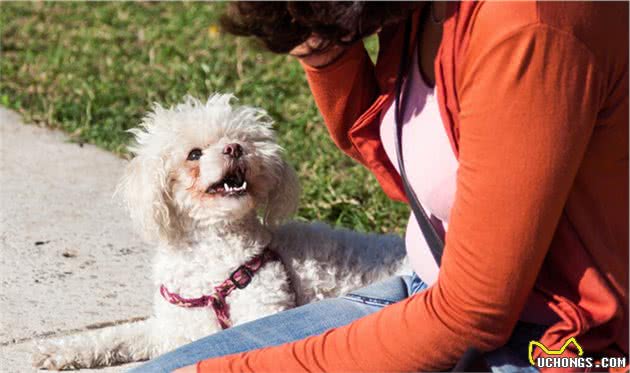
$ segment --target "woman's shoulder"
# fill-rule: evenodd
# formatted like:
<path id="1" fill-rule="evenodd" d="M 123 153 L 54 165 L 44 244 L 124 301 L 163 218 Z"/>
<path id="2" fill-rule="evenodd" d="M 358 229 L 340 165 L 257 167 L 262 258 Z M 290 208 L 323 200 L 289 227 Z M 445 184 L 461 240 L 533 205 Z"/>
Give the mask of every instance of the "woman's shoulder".
<path id="1" fill-rule="evenodd" d="M 495 45 L 521 31 L 533 28 L 542 28 L 576 41 L 592 52 L 596 59 L 605 64 L 611 62 L 617 57 L 627 56 L 628 44 L 628 2 L 577 2 L 569 1 L 561 2 L 539 1 L 483 1 L 473 6 L 466 12 L 461 12 L 459 16 L 465 18 L 466 30 L 471 40 L 488 45 Z M 461 5 L 464 8 L 471 5 Z"/>

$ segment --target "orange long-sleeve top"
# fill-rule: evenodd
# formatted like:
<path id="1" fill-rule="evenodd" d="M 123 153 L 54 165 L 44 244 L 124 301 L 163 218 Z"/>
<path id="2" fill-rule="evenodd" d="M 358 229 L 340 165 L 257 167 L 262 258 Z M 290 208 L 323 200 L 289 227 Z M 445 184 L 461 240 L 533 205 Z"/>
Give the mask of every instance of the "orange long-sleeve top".
<path id="1" fill-rule="evenodd" d="M 198 365 L 199 372 L 396 371 L 436 371 L 451 367 L 469 346 L 488 352 L 506 343 L 518 319 L 538 320 L 552 324 L 540 341 L 553 350 L 574 335 L 589 356 L 628 355 L 628 3 L 525 2 L 449 3 L 448 17 L 443 26 L 443 37 L 435 64 L 437 89 L 442 118 L 459 161 L 457 188 L 438 281 L 429 289 L 350 324 L 296 342 L 204 361 Z M 399 25 L 381 30 L 378 63 L 374 67 L 361 43 L 352 47 L 337 62 L 320 69 L 305 67 L 310 87 L 332 137 L 340 148 L 370 169 L 390 197 L 405 200 L 398 175 L 386 157 L 379 138 L 378 117 L 385 104 L 393 99 L 393 85 L 400 56 L 403 26 Z M 414 14 L 414 36 L 418 22 Z M 576 354 L 570 348 L 564 355 Z"/>

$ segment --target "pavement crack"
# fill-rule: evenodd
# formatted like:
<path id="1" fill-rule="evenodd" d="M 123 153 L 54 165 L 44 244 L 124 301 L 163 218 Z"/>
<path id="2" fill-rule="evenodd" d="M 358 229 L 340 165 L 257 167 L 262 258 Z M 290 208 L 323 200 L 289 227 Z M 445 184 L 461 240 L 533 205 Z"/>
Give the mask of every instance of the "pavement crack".
<path id="1" fill-rule="evenodd" d="M 125 319 L 89 324 L 83 327 L 77 328 L 54 332 L 46 332 L 33 335 L 33 336 L 21 338 L 15 338 L 8 341 L 4 341 L 0 342 L 0 347 L 15 345 L 41 339 L 46 339 L 58 337 L 62 337 L 82 332 L 91 331 L 124 324 L 146 320 L 149 316 L 144 316 L 140 317 L 133 317 Z"/>

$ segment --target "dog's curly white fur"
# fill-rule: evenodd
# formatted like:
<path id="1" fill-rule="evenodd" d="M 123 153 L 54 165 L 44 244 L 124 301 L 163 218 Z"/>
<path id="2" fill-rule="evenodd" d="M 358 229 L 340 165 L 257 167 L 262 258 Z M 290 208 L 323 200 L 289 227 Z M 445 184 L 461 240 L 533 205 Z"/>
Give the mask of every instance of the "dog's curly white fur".
<path id="1" fill-rule="evenodd" d="M 128 165 L 119 189 L 125 200 L 133 221 L 146 238 L 158 246 L 152 274 L 156 285 L 153 316 L 144 321 L 90 332 L 41 344 L 34 356 L 34 366 L 51 369 L 71 369 L 111 365 L 148 359 L 222 329 L 212 308 L 182 308 L 166 302 L 157 290 L 160 284 L 186 298 L 193 298 L 212 293 L 214 287 L 224 281 L 234 269 L 268 246 L 280 255 L 282 262 L 270 262 L 261 269 L 245 289 L 235 291 L 227 298 L 232 322 L 236 325 L 316 300 L 340 295 L 393 274 L 407 271 L 404 247 L 399 237 L 391 235 L 366 235 L 342 229 L 333 229 L 321 223 L 281 223 L 295 212 L 299 196 L 298 180 L 292 168 L 283 160 L 282 150 L 275 140 L 271 121 L 263 110 L 232 105 L 233 96 L 216 94 L 204 103 L 190 97 L 170 110 L 157 105 L 138 129 L 134 129 L 135 143 L 130 149 L 136 156 Z M 234 157 L 233 150 L 243 153 Z"/>

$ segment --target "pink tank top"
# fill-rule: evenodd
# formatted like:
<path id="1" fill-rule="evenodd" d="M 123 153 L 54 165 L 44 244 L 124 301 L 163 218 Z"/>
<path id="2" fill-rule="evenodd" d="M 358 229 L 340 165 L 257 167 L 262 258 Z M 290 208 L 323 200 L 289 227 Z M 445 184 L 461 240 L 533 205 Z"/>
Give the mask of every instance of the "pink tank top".
<path id="1" fill-rule="evenodd" d="M 440 116 L 435 90 L 426 84 L 419 71 L 416 52 L 407 79 L 403 88 L 404 97 L 402 142 L 403 146 L 403 158 L 409 182 L 423 207 L 430 216 L 435 229 L 443 235 L 447 229 L 450 210 L 454 200 L 458 163 L 453 152 Z M 430 286 L 437 280 L 438 268 L 414 216 L 410 214 L 405 237 L 407 251 L 412 267 L 421 279 Z M 381 115 L 380 137 L 390 161 L 398 171 L 395 143 L 396 128 L 393 102 Z"/>

